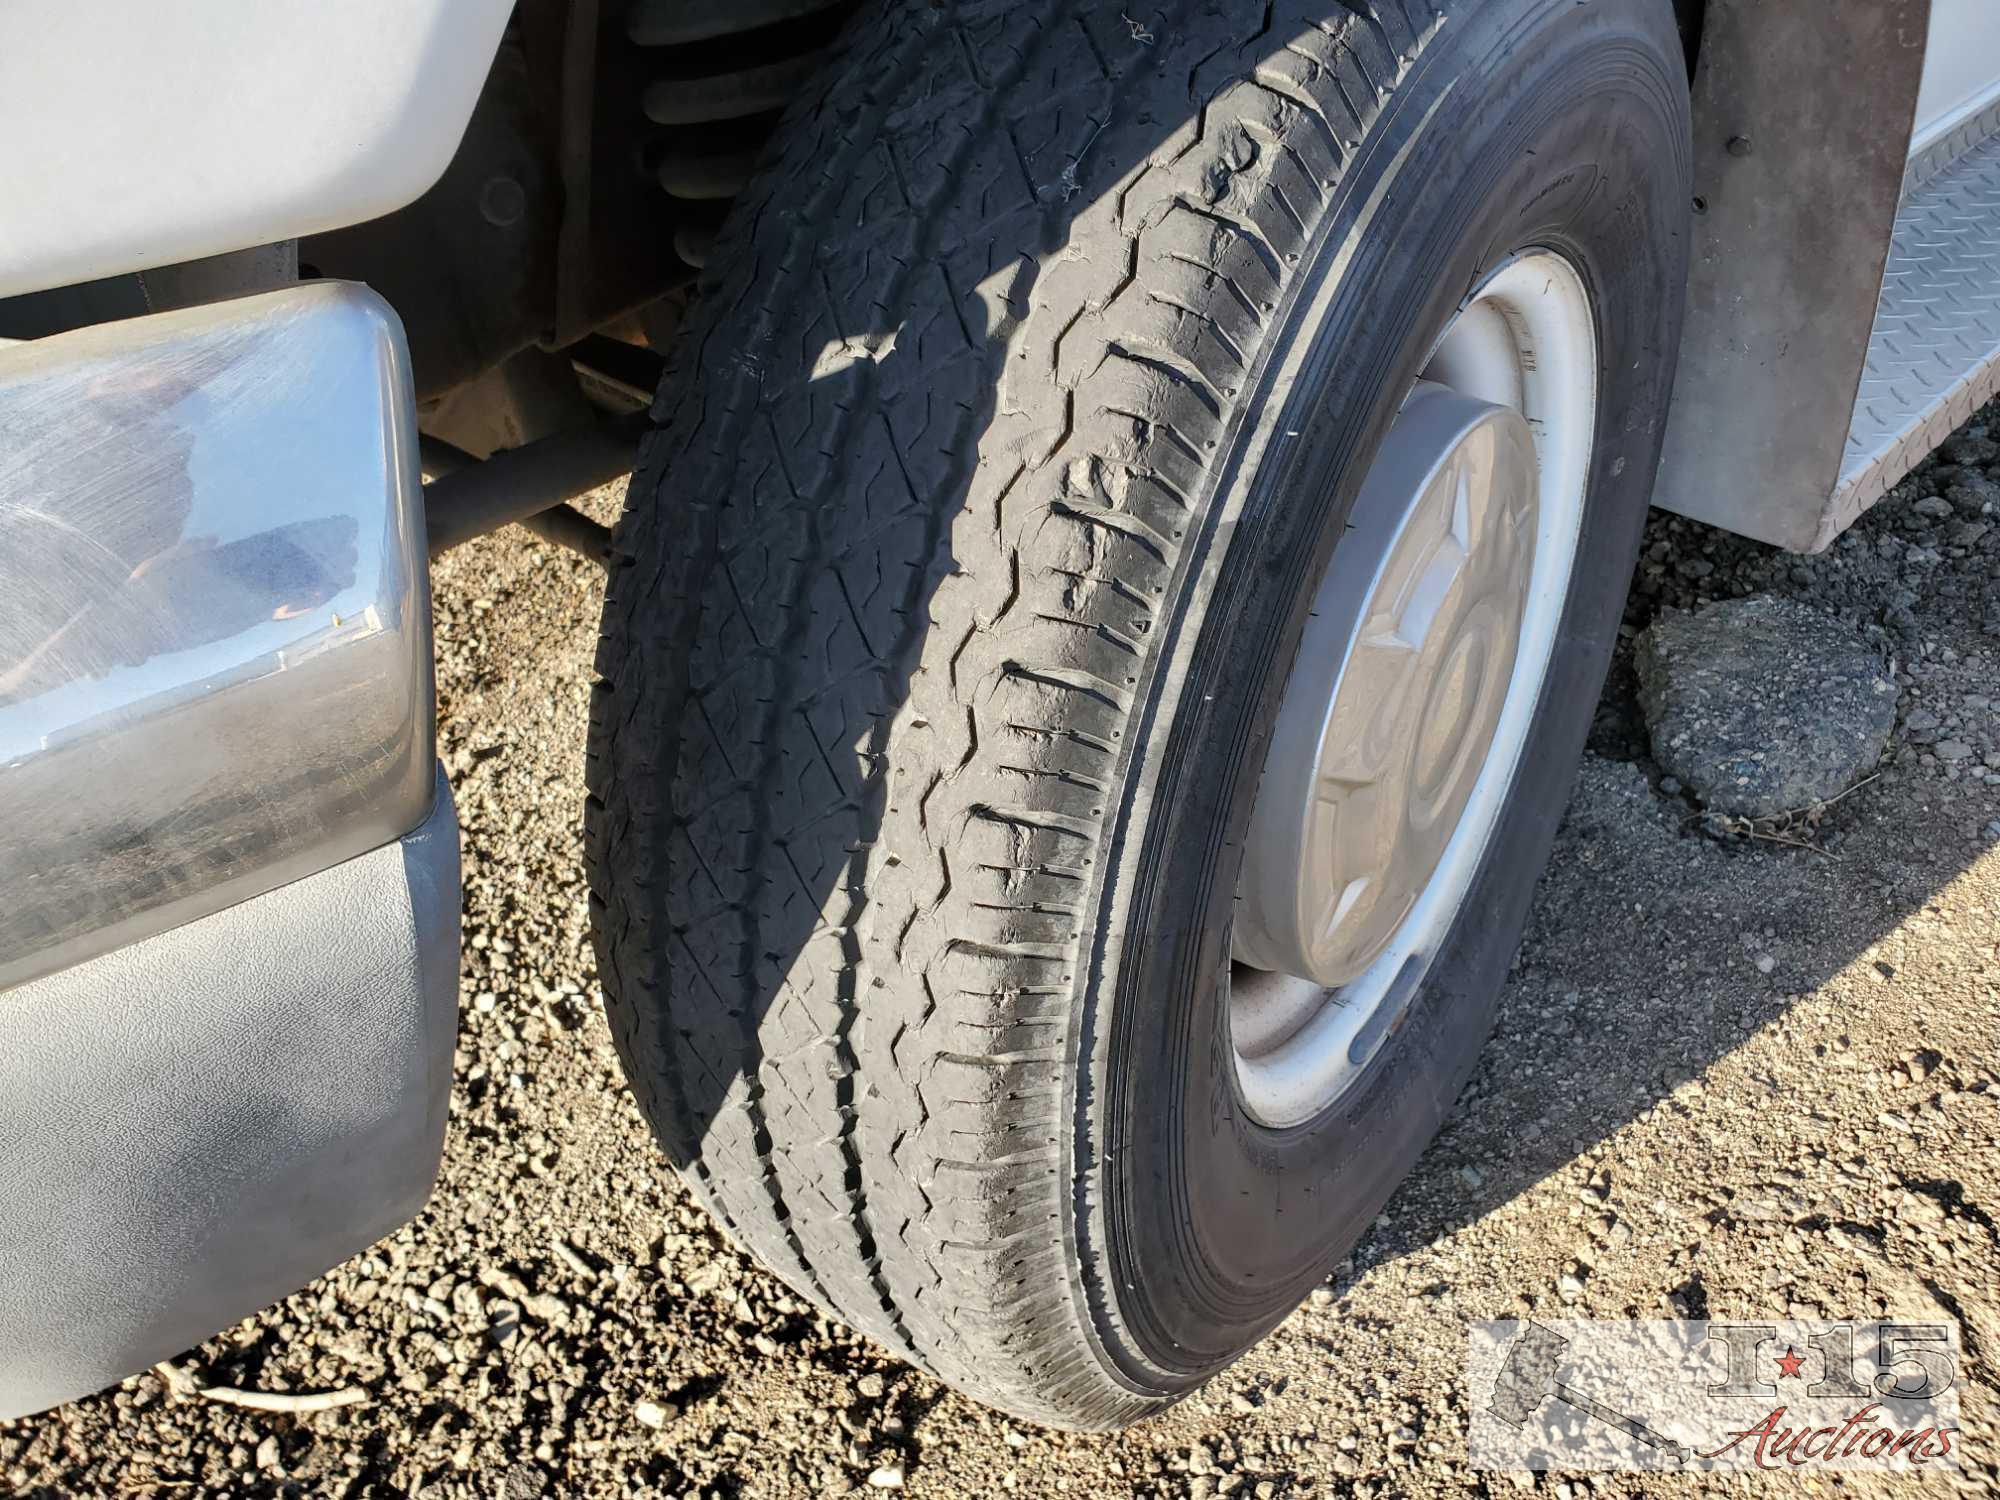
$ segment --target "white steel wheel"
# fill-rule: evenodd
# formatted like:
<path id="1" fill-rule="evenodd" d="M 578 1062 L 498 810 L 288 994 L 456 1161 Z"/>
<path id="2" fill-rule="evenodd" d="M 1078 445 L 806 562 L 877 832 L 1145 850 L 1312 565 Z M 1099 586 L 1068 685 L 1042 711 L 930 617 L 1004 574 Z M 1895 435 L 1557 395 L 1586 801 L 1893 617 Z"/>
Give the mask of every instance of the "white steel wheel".
<path id="1" fill-rule="evenodd" d="M 1271 1128 L 1302 1124 L 1337 1101 L 1393 1033 L 1460 908 L 1498 822 L 1547 673 L 1576 555 L 1589 469 L 1599 379 L 1592 307 L 1583 279 L 1561 254 L 1538 249 L 1511 259 L 1478 287 L 1446 330 L 1365 477 L 1345 536 L 1323 578 L 1278 714 L 1252 816 L 1237 893 L 1229 1017 L 1240 1093 L 1250 1114 Z"/>

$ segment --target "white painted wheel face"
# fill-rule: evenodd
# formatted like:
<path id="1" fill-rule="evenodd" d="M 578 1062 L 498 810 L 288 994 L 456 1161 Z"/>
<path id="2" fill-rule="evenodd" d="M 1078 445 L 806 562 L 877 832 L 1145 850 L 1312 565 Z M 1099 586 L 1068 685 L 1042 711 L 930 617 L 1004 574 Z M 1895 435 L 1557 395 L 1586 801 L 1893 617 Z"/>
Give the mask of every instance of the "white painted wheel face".
<path id="1" fill-rule="evenodd" d="M 1539 250 L 1513 259 L 1482 284 L 1448 328 L 1377 455 L 1325 576 L 1284 694 L 1250 824 L 1232 934 L 1230 1016 L 1239 1084 L 1250 1113 L 1274 1128 L 1308 1121 L 1340 1096 L 1394 1031 L 1463 903 L 1506 799 L 1551 658 L 1580 532 L 1596 404 L 1596 348 L 1589 294 L 1568 260 Z"/>

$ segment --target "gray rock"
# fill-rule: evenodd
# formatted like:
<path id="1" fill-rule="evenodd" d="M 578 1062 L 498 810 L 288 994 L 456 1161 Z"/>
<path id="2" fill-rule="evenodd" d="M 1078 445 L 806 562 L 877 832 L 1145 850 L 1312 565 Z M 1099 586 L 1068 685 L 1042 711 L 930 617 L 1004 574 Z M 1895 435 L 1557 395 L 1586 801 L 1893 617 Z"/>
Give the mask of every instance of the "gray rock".
<path id="1" fill-rule="evenodd" d="M 1874 768 L 1886 745 L 1895 720 L 1896 688 L 1877 653 L 1841 623 L 1805 604 L 1767 594 L 1714 603 L 1692 613 L 1665 610 L 1638 642 L 1635 664 L 1655 759 L 1713 812 L 1749 817 L 1769 816 L 1832 799 Z"/>
<path id="2" fill-rule="evenodd" d="M 2000 445 L 1993 441 L 1986 427 L 1969 423 L 1943 445 L 1942 456 L 1949 462 L 1961 465 L 1986 465 L 2000 457 Z"/>

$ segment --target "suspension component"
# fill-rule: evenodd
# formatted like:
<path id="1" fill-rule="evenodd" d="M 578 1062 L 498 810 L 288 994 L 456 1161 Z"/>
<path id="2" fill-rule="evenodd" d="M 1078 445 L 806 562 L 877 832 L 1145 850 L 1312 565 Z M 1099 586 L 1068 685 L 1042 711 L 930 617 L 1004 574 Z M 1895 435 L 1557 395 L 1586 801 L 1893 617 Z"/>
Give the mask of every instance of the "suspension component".
<path id="1" fill-rule="evenodd" d="M 810 77 L 820 54 L 854 7 L 854 0 L 637 0 L 625 19 L 629 41 L 652 52 L 657 68 L 639 103 L 646 118 L 662 130 L 648 146 L 647 165 L 658 183 L 680 206 L 673 246 L 683 261 L 700 268 L 730 203 L 747 183 L 779 114 Z"/>
<path id="2" fill-rule="evenodd" d="M 678 46 L 731 36 L 843 8 L 843 0 L 638 0 L 629 17 L 628 32 L 634 42 L 646 46 Z"/>
<path id="3" fill-rule="evenodd" d="M 422 466 L 433 476 L 423 489 L 428 552 L 434 558 L 470 539 L 513 523 L 523 524 L 548 540 L 603 562 L 609 550 L 609 530 L 564 502 L 630 472 L 647 421 L 641 413 L 547 436 L 482 461 L 446 441 L 426 436 L 420 444 Z"/>

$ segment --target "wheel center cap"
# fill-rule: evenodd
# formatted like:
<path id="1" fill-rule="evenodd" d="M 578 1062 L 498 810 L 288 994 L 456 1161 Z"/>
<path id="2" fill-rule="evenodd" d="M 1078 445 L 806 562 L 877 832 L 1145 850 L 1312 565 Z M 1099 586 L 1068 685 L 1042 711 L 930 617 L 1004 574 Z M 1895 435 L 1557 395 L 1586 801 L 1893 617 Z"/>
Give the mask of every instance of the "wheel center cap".
<path id="1" fill-rule="evenodd" d="M 1234 942 L 1237 961 L 1334 988 L 1352 982 L 1382 953 L 1430 881 L 1485 765 L 1513 673 L 1534 564 L 1539 476 L 1532 435 L 1518 411 L 1421 382 L 1400 413 L 1366 481 L 1322 585 L 1283 699 L 1253 813 L 1240 884 Z"/>

